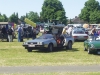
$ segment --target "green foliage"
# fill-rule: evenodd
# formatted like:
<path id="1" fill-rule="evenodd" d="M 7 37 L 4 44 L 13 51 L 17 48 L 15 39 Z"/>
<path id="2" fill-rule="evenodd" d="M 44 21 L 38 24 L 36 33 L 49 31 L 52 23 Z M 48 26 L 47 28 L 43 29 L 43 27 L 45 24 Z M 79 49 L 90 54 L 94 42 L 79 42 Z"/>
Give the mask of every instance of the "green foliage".
<path id="1" fill-rule="evenodd" d="M 3 13 L 4 21 L 4 22 L 8 22 L 8 17 L 4 14 Z"/>
<path id="2" fill-rule="evenodd" d="M 39 16 L 37 12 L 30 11 L 27 15 L 26 13 L 26 18 L 27 18 L 36 23 L 37 22 L 39 22 Z"/>
<path id="3" fill-rule="evenodd" d="M 45 0 L 42 7 L 42 12 L 40 13 L 40 17 L 41 17 L 43 21 L 47 22 L 49 20 L 54 20 L 52 19 L 58 20 L 63 23 L 66 23 L 67 21 L 65 14 L 66 14 L 66 13 L 61 2 L 58 0 Z"/>
<path id="4" fill-rule="evenodd" d="M 26 17 L 27 16 L 21 16 L 20 19 L 23 23 L 24 21 Z"/>
<path id="5" fill-rule="evenodd" d="M 96 23 L 96 24 L 100 23 L 100 11 L 95 11 L 92 13 L 91 14 L 89 18 L 90 18 L 90 23 Z"/>
<path id="6" fill-rule="evenodd" d="M 0 12 L 0 22 L 7 22 L 8 20 L 7 16 L 4 14 L 2 15 Z"/>
<path id="7" fill-rule="evenodd" d="M 4 22 L 4 16 L 0 15 L 0 22 Z"/>
<path id="8" fill-rule="evenodd" d="M 95 16 L 100 16 L 98 15 L 93 16 L 94 13 L 98 13 L 99 10 L 100 12 L 100 6 L 98 1 L 94 0 L 87 0 L 89 1 L 85 2 L 85 5 L 83 9 L 82 9 L 80 14 L 79 15 L 80 19 L 81 19 L 89 23 L 97 23 L 99 22 L 95 20 L 99 20 L 100 18 L 99 19 L 95 19 L 94 20 Z"/>
<path id="9" fill-rule="evenodd" d="M 9 22 L 12 22 L 17 24 L 18 22 L 18 18 L 19 20 L 18 15 L 18 13 L 13 13 L 9 18 Z"/>
<path id="10" fill-rule="evenodd" d="M 89 15 L 90 15 L 86 7 L 85 8 L 81 10 L 81 14 L 79 14 L 80 19 L 85 20 L 83 21 L 89 22 Z"/>

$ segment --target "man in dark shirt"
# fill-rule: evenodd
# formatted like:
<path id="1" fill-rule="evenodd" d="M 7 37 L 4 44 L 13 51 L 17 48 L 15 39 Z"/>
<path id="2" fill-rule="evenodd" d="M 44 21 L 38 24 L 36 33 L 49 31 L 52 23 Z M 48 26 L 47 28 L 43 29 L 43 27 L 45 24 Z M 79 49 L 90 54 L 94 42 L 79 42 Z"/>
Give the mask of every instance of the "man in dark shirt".
<path id="1" fill-rule="evenodd" d="M 8 38 L 9 42 L 12 42 L 13 36 L 13 30 L 10 28 L 12 27 L 10 27 L 7 32 L 8 34 Z"/>
<path id="2" fill-rule="evenodd" d="M 7 34 L 7 32 L 5 27 L 4 25 L 2 29 L 1 30 L 2 35 L 3 34 Z"/>
<path id="3" fill-rule="evenodd" d="M 3 39 L 7 39 L 7 31 L 5 26 L 3 26 L 1 30 L 2 38 Z M 2 39 L 2 41 L 3 41 L 3 40 Z"/>

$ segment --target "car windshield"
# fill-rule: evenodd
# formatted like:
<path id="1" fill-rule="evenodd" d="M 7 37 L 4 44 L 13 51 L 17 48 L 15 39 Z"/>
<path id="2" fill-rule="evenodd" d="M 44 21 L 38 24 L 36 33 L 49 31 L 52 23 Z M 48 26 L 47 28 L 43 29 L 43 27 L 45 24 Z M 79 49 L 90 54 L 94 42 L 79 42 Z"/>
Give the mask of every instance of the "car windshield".
<path id="1" fill-rule="evenodd" d="M 45 34 L 41 36 L 36 39 L 49 39 L 53 38 L 53 35 L 49 34 Z"/>
<path id="2" fill-rule="evenodd" d="M 89 36 L 88 40 L 95 41 L 100 41 L 100 36 L 97 37 Z"/>
<path id="3" fill-rule="evenodd" d="M 74 31 L 74 34 L 84 34 L 84 31 Z"/>

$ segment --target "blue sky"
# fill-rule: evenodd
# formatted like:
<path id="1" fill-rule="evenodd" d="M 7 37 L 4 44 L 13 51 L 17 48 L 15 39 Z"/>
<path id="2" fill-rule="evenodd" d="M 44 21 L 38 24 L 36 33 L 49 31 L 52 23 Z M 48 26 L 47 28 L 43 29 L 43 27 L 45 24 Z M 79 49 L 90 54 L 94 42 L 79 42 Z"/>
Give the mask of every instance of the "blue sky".
<path id="1" fill-rule="evenodd" d="M 19 17 L 23 15 L 24 15 L 30 11 L 39 12 L 37 13 L 41 12 L 41 8 L 44 1 L 45 0 L 0 0 L 0 10 L 1 14 L 5 14 L 9 17 L 13 12 L 18 12 L 19 13 Z M 84 7 L 84 3 L 88 0 L 59 0 L 61 1 L 66 12 L 66 16 L 69 18 L 75 18 L 73 17 L 78 16 L 78 14 L 82 11 L 80 10 Z M 100 3 L 100 0 L 96 0 L 99 1 Z"/>

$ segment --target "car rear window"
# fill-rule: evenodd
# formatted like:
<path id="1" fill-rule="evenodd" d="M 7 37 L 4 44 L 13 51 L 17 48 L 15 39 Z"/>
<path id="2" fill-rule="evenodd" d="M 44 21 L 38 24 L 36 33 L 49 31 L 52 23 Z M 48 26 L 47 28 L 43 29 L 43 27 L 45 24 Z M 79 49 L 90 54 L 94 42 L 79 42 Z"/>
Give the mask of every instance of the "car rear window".
<path id="1" fill-rule="evenodd" d="M 84 31 L 74 31 L 74 34 L 84 34 Z"/>

